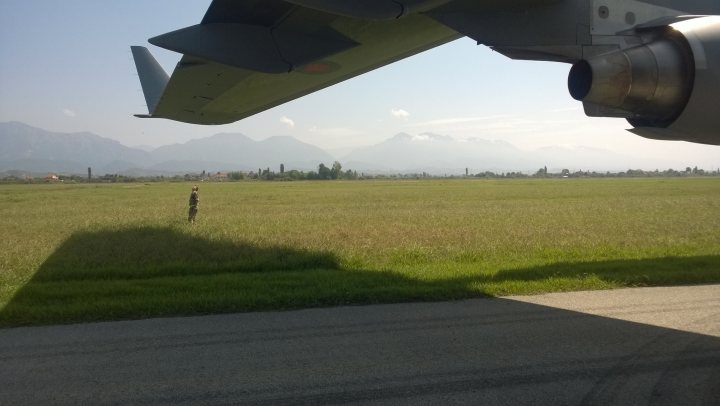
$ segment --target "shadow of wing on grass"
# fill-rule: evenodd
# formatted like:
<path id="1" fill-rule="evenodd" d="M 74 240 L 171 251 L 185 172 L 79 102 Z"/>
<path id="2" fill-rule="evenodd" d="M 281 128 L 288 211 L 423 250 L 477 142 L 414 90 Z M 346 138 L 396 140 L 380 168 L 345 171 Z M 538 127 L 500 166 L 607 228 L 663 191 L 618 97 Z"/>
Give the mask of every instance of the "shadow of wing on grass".
<path id="1" fill-rule="evenodd" d="M 252 244 L 210 240 L 188 234 L 172 228 L 143 227 L 131 229 L 76 233 L 66 240 L 41 266 L 29 282 L 20 289 L 0 313 L 0 326 L 148 317 L 152 316 L 247 310 L 261 308 L 292 307 L 294 302 L 283 293 L 290 292 L 308 278 L 301 273 L 328 273 L 339 272 L 338 260 L 333 253 L 309 251 L 278 246 L 263 247 Z"/>
<path id="2" fill-rule="evenodd" d="M 692 257 L 671 257 L 640 259 L 616 260 L 589 262 L 560 262 L 543 266 L 515 269 L 502 270 L 482 282 L 498 284 L 517 282 L 542 282 L 553 281 L 557 283 L 564 281 L 572 288 L 574 283 L 601 281 L 614 286 L 632 287 L 637 286 L 662 286 L 713 283 L 720 283 L 720 256 L 709 255 Z"/>
<path id="3" fill-rule="evenodd" d="M 338 261 L 334 254 L 325 252 L 313 252 L 279 246 L 261 247 L 253 244 L 211 240 L 184 233 L 172 228 L 145 227 L 114 231 L 82 232 L 71 236 L 46 260 L 34 277 L 34 281 L 41 282 L 83 280 L 130 279 L 208 275 L 224 273 L 253 272 L 283 270 L 290 271 L 319 268 L 328 269 L 339 269 Z"/>
<path id="4" fill-rule="evenodd" d="M 414 279 L 390 271 L 345 269 L 333 253 L 313 251 L 280 246 L 262 246 L 250 243 L 209 240 L 170 228 L 143 227 L 130 229 L 77 233 L 64 242 L 40 267 L 31 280 L 20 289 L 0 313 L 0 326 L 11 326 L 249 311 L 341 305 L 458 299 L 513 293 L 532 293 L 541 291 L 591 289 L 613 286 L 648 286 L 720 282 L 720 256 L 607 261 L 591 263 L 560 263 L 533 268 L 504 270 L 492 275 L 461 276 L 444 279 Z M 592 285 L 593 279 L 613 282 L 605 286 Z"/>
<path id="5" fill-rule="evenodd" d="M 457 284 L 435 283 L 429 284 L 384 271 L 346 270 L 333 253 L 313 251 L 280 246 L 260 246 L 256 244 L 209 240 L 170 228 L 144 227 L 127 229 L 76 233 L 66 240 L 40 267 L 29 282 L 24 285 L 0 312 L 0 326 L 12 326 L 79 322 L 263 310 L 273 310 L 348 304 L 361 304 L 400 301 L 441 299 L 469 296 L 453 289 Z"/>

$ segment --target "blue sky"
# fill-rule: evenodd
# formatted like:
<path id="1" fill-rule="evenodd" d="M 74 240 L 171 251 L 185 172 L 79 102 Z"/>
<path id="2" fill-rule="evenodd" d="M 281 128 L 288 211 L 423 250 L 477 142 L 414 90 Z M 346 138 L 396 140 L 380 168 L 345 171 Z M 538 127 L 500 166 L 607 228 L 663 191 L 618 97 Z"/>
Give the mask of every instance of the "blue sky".
<path id="1" fill-rule="evenodd" d="M 88 131 L 120 141 L 124 144 L 157 146 L 204 137 L 221 132 L 240 132 L 258 140 L 275 135 L 288 135 L 333 151 L 377 143 L 399 132 L 414 134 L 429 132 L 460 138 L 474 137 L 507 141 L 522 149 L 529 150 L 550 146 L 582 146 L 606 149 L 625 154 L 666 160 L 669 166 L 696 165 L 710 169 L 720 166 L 720 147 L 646 140 L 624 131 L 630 126 L 623 120 L 584 117 L 581 105 L 568 95 L 566 85 L 569 65 L 548 63 L 512 61 L 468 39 L 462 39 L 275 108 L 234 124 L 208 127 L 159 120 L 137 119 L 131 114 L 147 112 L 129 48 L 130 45 L 147 45 L 147 38 L 200 22 L 210 0 L 104 0 L 0 0 L 0 121 L 20 121 L 53 131 L 67 132 Z M 151 51 L 168 72 L 172 71 L 179 55 L 149 45 Z"/>

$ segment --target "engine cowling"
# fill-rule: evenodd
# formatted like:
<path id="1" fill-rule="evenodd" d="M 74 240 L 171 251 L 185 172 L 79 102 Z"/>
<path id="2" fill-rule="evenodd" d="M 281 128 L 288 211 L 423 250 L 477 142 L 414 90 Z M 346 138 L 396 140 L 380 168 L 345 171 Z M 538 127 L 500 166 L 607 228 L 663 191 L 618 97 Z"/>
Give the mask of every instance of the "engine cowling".
<path id="1" fill-rule="evenodd" d="M 626 118 L 633 127 L 632 132 L 647 138 L 670 140 L 681 140 L 716 145 L 720 145 L 720 18 L 706 17 L 695 19 L 686 27 L 676 29 L 669 26 L 658 30 L 652 40 L 642 45 L 600 55 L 578 62 L 572 67 L 568 80 L 568 86 L 572 97 L 583 102 L 586 114 L 590 116 Z"/>

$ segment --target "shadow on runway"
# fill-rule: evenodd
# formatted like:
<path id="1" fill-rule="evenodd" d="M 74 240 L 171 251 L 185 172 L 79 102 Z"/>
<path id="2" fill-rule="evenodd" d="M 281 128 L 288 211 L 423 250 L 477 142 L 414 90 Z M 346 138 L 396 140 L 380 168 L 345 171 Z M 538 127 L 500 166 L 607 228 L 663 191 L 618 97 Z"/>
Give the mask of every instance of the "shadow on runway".
<path id="1" fill-rule="evenodd" d="M 720 395 L 720 337 L 690 332 L 700 330 L 720 335 L 720 314 L 714 309 L 678 322 L 685 331 L 561 309 L 504 298 L 499 299 L 311 309 L 297 312 L 244 313 L 210 317 L 176 318 L 9 329 L 0 329 L 0 404 L 77 404 L 81 403 L 154 404 L 330 405 L 357 404 L 605 405 L 716 405 Z M 702 298 L 686 297 L 658 310 L 684 316 L 689 304 L 707 303 L 707 294 Z M 624 314 L 636 312 L 632 303 L 624 303 L 613 310 Z"/>
<path id="2" fill-rule="evenodd" d="M 550 278 L 583 278 L 591 275 L 626 286 L 640 285 L 651 286 L 674 284 L 678 273 L 693 273 L 692 283 L 720 282 L 720 256 L 614 261 L 587 263 L 561 263 L 526 269 L 503 270 L 494 275 L 478 275 L 431 281 L 412 279 L 389 271 L 345 269 L 335 254 L 278 246 L 260 246 L 256 244 L 209 240 L 170 228 L 141 227 L 128 229 L 76 233 L 66 240 L 42 265 L 30 281 L 20 289 L 0 313 L 0 327 L 39 324 L 62 323 L 265 310 L 276 310 L 341 305 L 443 300 L 490 296 L 489 284 L 511 281 L 538 281 Z"/>

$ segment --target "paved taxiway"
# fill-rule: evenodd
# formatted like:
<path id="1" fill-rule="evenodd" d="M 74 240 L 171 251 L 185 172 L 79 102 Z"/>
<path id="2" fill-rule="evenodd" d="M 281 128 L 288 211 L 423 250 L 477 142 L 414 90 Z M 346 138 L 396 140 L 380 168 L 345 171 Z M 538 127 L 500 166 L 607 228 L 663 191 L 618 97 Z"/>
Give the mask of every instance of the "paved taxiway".
<path id="1" fill-rule="evenodd" d="M 432 303 L 398 304 L 101 323 L 0 330 L 0 404 L 246 404 L 438 404 L 640 404 L 720 404 L 720 285 L 707 286 L 630 289 Z"/>

